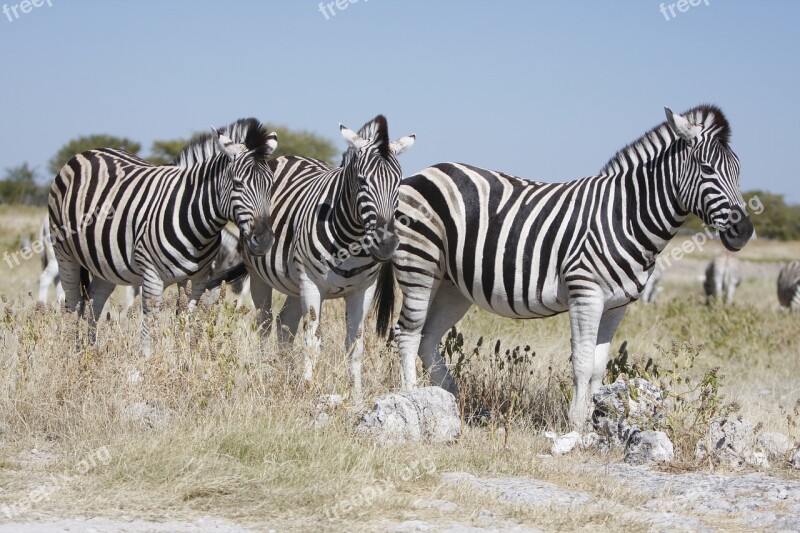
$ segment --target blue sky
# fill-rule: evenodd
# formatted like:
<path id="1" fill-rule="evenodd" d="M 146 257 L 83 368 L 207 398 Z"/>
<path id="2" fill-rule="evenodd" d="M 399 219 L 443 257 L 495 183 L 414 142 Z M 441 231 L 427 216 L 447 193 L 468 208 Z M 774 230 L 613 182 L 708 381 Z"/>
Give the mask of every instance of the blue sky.
<path id="1" fill-rule="evenodd" d="M 664 119 L 664 105 L 678 112 L 705 102 L 721 106 L 733 127 L 732 145 L 742 161 L 742 188 L 784 193 L 790 201 L 800 202 L 797 171 L 790 159 L 800 145 L 800 1 L 706 0 L 672 16 L 659 11 L 662 2 L 647 0 L 548 2 L 531 1 L 359 0 L 324 16 L 316 0 L 232 1 L 51 1 L 22 14 L 18 0 L 1 1 L 11 15 L 0 14 L 0 106 L 1 112 L 0 169 L 29 162 L 45 175 L 48 160 L 69 138 L 100 132 L 129 137 L 142 143 L 144 156 L 153 140 L 181 137 L 246 116 L 326 135 L 344 149 L 338 130 L 339 121 L 354 129 L 380 112 L 388 117 L 392 138 L 415 132 L 418 143 L 400 158 L 406 175 L 441 161 L 461 161 L 534 179 L 562 181 L 593 174 L 618 150 Z"/>

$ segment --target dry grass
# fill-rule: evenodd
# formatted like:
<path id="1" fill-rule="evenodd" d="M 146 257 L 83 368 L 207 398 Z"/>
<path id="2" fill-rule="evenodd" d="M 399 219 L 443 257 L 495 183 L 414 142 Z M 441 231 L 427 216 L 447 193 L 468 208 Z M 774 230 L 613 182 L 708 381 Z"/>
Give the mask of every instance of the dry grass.
<path id="1" fill-rule="evenodd" d="M 647 529 L 643 524 L 594 508 L 562 509 L 505 504 L 462 487 L 441 486 L 431 469 L 417 470 L 411 478 L 402 473 L 424 460 L 437 471 L 465 471 L 476 475 L 536 477 L 613 502 L 635 503 L 637 497 L 604 475 L 576 476 L 573 467 L 586 460 L 615 461 L 617 456 L 599 457 L 581 452 L 559 459 L 542 458 L 549 445 L 538 436 L 543 424 L 556 431 L 566 431 L 564 395 L 559 384 L 569 376 L 569 329 L 567 316 L 531 322 L 506 320 L 472 309 L 459 326 L 467 352 L 483 337 L 486 355 L 499 339 L 503 350 L 530 345 L 533 352 L 524 364 L 530 402 L 518 404 L 511 424 L 468 427 L 458 443 L 445 447 L 422 445 L 379 448 L 352 435 L 355 411 L 346 404 L 325 428 L 314 428 L 315 404 L 318 394 L 348 391 L 342 302 L 327 302 L 323 327 L 323 353 L 312 390 L 301 388 L 293 365 L 277 352 L 274 340 L 262 345 L 253 330 L 253 311 L 236 311 L 229 302 L 177 316 L 174 292 L 158 324 L 155 355 L 144 361 L 137 340 L 140 317 L 111 306 L 100 325 L 98 343 L 87 347 L 75 318 L 34 302 L 38 260 L 13 270 L 0 263 L 0 335 L 3 353 L 0 368 L 0 475 L 4 480 L 0 506 L 26 504 L 37 512 L 123 514 L 184 517 L 210 512 L 248 524 L 269 521 L 280 528 L 340 528 L 360 524 L 378 531 L 388 522 L 413 518 L 478 525 L 480 509 L 548 529 Z M 655 306 L 632 305 L 615 339 L 613 351 L 626 339 L 633 358 L 659 356 L 655 346 L 690 339 L 706 344 L 693 372 L 698 376 L 714 366 L 722 367 L 724 395 L 737 400 L 745 417 L 762 422 L 766 429 L 788 432 L 786 417 L 776 405 L 792 406 L 800 397 L 800 319 L 778 310 L 771 278 L 746 279 L 734 308 L 705 308 L 699 281 L 678 271 L 665 274 L 663 296 Z M 397 380 L 396 356 L 379 340 L 369 335 L 364 368 L 365 390 L 371 397 L 391 390 Z M 17 234 L 36 231 L 43 211 L 0 209 L 0 252 L 18 247 Z M 357 502 L 367 487 L 380 487 L 393 484 L 373 500 L 343 512 L 340 520 L 330 520 L 331 510 L 344 501 Z M 794 245 L 763 244 L 756 259 L 787 256 L 800 250 Z M 419 506 L 418 499 L 444 498 L 460 504 L 454 511 Z M 82 470 L 81 461 L 98 456 L 98 450 L 107 450 L 111 461 Z M 52 487 L 48 497 L 31 505 L 31 489 Z M 492 371 L 485 356 L 471 362 L 475 374 Z M 703 262 L 686 259 L 685 272 L 702 272 Z M 135 405 L 146 415 L 144 419 L 129 414 Z"/>

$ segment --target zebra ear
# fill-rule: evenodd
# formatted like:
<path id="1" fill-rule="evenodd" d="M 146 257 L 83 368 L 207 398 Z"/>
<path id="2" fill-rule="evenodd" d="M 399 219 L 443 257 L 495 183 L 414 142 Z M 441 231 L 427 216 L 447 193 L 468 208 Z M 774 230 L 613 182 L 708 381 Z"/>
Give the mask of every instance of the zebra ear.
<path id="1" fill-rule="evenodd" d="M 267 136 L 266 149 L 266 155 L 267 157 L 272 154 L 278 145 L 277 138 L 277 132 L 272 132 Z"/>
<path id="2" fill-rule="evenodd" d="M 665 107 L 666 118 L 672 130 L 683 140 L 689 141 L 699 136 L 702 130 L 701 125 L 692 124 L 683 116 L 673 113 L 669 108 Z"/>
<path id="3" fill-rule="evenodd" d="M 342 124 L 340 122 L 340 132 L 342 136 L 347 142 L 351 146 L 357 149 L 361 149 L 368 144 L 368 141 L 359 137 L 357 133 L 347 128 Z"/>
<path id="4" fill-rule="evenodd" d="M 390 149 L 395 156 L 400 154 L 409 148 L 414 144 L 416 135 L 412 134 L 404 137 L 390 143 Z"/>
<path id="5" fill-rule="evenodd" d="M 246 147 L 244 144 L 236 143 L 230 138 L 213 128 L 212 129 L 217 137 L 217 141 L 222 149 L 229 158 L 233 159 L 240 155 L 246 151 Z"/>

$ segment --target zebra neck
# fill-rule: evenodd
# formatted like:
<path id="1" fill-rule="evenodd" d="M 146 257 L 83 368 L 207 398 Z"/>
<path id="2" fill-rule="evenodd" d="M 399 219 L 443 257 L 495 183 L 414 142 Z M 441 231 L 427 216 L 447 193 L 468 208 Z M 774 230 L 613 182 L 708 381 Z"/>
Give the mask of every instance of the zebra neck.
<path id="1" fill-rule="evenodd" d="M 688 152 L 684 142 L 679 140 L 666 146 L 661 152 L 648 157 L 645 151 L 636 149 L 636 145 L 616 161 L 620 164 L 615 165 L 615 182 L 619 192 L 620 209 L 626 214 L 626 228 L 630 235 L 646 252 L 647 263 L 655 262 L 655 256 L 663 250 L 687 218 L 688 213 L 682 204 L 679 193 L 679 176 L 682 171 Z"/>
<path id="2" fill-rule="evenodd" d="M 338 180 L 339 185 L 335 201 L 333 231 L 341 244 L 348 244 L 364 235 L 364 229 L 360 214 L 358 202 L 358 175 L 354 166 L 348 163 L 343 166 L 341 175 Z"/>
<path id="3" fill-rule="evenodd" d="M 223 154 L 192 168 L 189 181 L 191 185 L 184 190 L 187 202 L 183 202 L 187 211 L 185 215 L 195 222 L 202 221 L 202 229 L 198 228 L 206 243 L 215 242 L 229 219 L 233 220 L 230 210 L 230 190 L 224 186 L 222 179 L 228 160 Z"/>

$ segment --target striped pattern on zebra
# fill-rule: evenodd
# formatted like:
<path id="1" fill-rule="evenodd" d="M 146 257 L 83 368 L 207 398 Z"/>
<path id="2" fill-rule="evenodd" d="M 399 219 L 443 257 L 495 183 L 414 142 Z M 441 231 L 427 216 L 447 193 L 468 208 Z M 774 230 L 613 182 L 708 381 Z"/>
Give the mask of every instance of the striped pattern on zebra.
<path id="1" fill-rule="evenodd" d="M 239 236 L 226 226 L 221 234 L 220 247 L 212 263 L 209 273 L 210 277 L 237 264 L 242 262 L 242 251 Z M 238 296 L 236 303 L 237 310 L 250 295 L 249 283 L 249 277 L 233 281 L 229 286 L 229 291 Z M 129 286 L 126 292 L 126 309 L 134 305 L 135 298 L 141 294 L 141 286 Z M 203 295 L 200 300 L 210 303 L 217 301 L 220 291 L 214 288 L 212 291 Z M 185 289 L 186 281 L 178 284 L 181 289 Z"/>
<path id="2" fill-rule="evenodd" d="M 726 304 L 732 304 L 736 289 L 742 280 L 741 265 L 738 259 L 727 254 L 721 254 L 712 259 L 707 266 L 705 273 L 704 288 L 706 296 L 706 303 L 709 304 L 719 298 Z"/>
<path id="3" fill-rule="evenodd" d="M 259 257 L 244 253 L 244 261 L 251 280 L 251 291 L 263 333 L 269 333 L 273 319 L 272 308 L 272 288 L 287 295 L 286 302 L 278 317 L 278 324 L 287 328 L 292 337 L 297 333 L 301 318 L 305 317 L 303 328 L 305 348 L 303 379 L 312 380 L 314 361 L 320 351 L 320 340 L 317 335 L 322 299 L 345 298 L 347 331 L 344 345 L 350 354 L 354 398 L 361 398 L 361 359 L 363 352 L 363 321 L 373 297 L 376 277 L 381 263 L 389 259 L 397 246 L 394 219 L 402 173 L 396 157 L 411 146 L 416 138 L 413 134 L 390 143 L 387 120 L 380 114 L 356 133 L 340 125 L 340 132 L 349 145 L 338 168 L 334 168 L 319 160 L 296 156 L 275 158 L 270 163 L 275 179 L 270 210 L 275 232 L 275 244 L 267 255 Z M 223 279 L 229 280 L 245 271 L 241 266 L 209 283 L 214 286 Z M 291 340 L 282 327 L 277 327 L 279 340 L 285 348 Z"/>
<path id="4" fill-rule="evenodd" d="M 439 353 L 440 338 L 474 305 L 509 318 L 542 318 L 569 311 L 574 390 L 568 416 L 573 426 L 582 429 L 588 414 L 591 395 L 602 384 L 611 341 L 629 303 L 639 298 L 658 256 L 691 211 L 719 230 L 724 247 L 736 251 L 745 245 L 753 231 L 739 188 L 739 160 L 729 147 L 730 126 L 719 108 L 700 105 L 680 116 L 666 109 L 667 120 L 619 152 L 605 166 L 599 175 L 564 183 L 535 182 L 463 164 L 451 163 L 435 165 L 402 181 L 397 219 L 400 243 L 392 261 L 381 274 L 378 292 L 379 332 L 387 333 L 394 297 L 392 267 L 404 298 L 396 332 L 401 361 L 401 384 L 404 389 L 416 386 L 415 360 L 418 353 L 434 382 L 455 394 L 459 393 Z"/>
<path id="5" fill-rule="evenodd" d="M 777 285 L 778 297 L 780 305 L 794 311 L 800 310 L 800 260 L 794 260 L 783 267 L 780 272 Z"/>
<path id="6" fill-rule="evenodd" d="M 268 207 L 272 176 L 266 160 L 277 145 L 276 135 L 268 133 L 255 118 L 240 120 L 218 131 L 198 138 L 183 149 L 174 165 L 156 166 L 124 151 L 111 149 L 89 150 L 73 157 L 56 176 L 49 195 L 50 227 L 61 280 L 66 296 L 66 310 L 83 312 L 87 299 L 94 300 L 89 318 L 92 341 L 95 334 L 95 321 L 116 285 L 142 285 L 144 324 L 142 332 L 145 350 L 149 352 L 148 317 L 159 310 L 164 286 L 187 280 L 192 281 L 192 306 L 204 291 L 210 266 L 219 249 L 221 232 L 228 220 L 236 224 L 250 253 L 263 256 L 274 239 L 269 222 Z"/>

